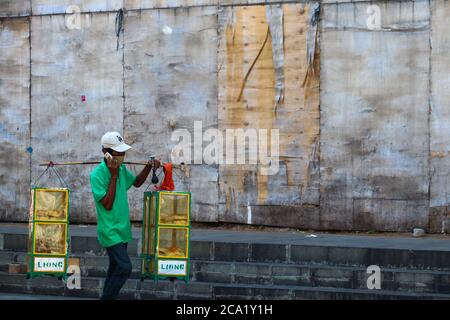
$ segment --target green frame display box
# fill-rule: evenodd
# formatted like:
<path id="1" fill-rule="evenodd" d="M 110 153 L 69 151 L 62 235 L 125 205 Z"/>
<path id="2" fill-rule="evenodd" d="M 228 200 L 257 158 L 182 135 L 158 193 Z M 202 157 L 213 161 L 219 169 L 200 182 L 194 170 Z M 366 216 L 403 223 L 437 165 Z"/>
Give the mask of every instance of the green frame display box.
<path id="1" fill-rule="evenodd" d="M 142 230 L 142 247 L 141 256 L 142 260 L 141 269 L 141 279 L 151 278 L 157 281 L 160 279 L 181 279 L 187 282 L 189 281 L 190 255 L 190 238 L 191 196 L 191 192 L 158 191 L 144 193 L 143 217 Z"/>
<path id="2" fill-rule="evenodd" d="M 29 220 L 28 254 L 27 259 L 27 278 L 31 278 L 44 275 L 49 275 L 67 279 L 67 269 L 69 245 L 69 189 L 65 188 L 48 188 L 34 187 L 31 191 L 31 200 Z"/>

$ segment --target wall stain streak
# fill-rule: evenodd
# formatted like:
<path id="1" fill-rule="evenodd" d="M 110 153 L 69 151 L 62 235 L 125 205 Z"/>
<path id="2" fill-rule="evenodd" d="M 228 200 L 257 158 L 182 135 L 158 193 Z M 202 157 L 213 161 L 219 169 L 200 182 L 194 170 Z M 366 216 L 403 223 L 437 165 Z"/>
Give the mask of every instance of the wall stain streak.
<path id="1" fill-rule="evenodd" d="M 314 74 L 305 86 L 301 86 L 308 69 L 306 39 L 309 23 L 309 5 L 292 5 L 254 6 L 223 9 L 220 21 L 224 25 L 221 44 L 219 48 L 219 61 L 223 61 L 219 74 L 219 97 L 219 128 L 247 128 L 280 130 L 280 158 L 283 173 L 275 176 L 261 175 L 257 165 L 219 165 L 219 183 L 223 207 L 220 212 L 220 219 L 225 221 L 240 222 L 248 222 L 247 217 L 250 205 L 257 219 L 259 206 L 283 202 L 287 205 L 298 204 L 318 204 L 318 152 L 311 152 L 318 146 L 318 99 L 319 51 L 315 52 Z"/>

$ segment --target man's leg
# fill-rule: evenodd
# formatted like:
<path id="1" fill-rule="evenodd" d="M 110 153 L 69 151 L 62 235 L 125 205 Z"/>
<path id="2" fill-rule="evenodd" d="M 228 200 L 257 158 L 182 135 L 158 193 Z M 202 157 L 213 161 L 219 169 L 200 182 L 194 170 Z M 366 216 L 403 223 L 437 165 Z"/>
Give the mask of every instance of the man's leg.
<path id="1" fill-rule="evenodd" d="M 116 299 L 122 287 L 126 281 L 130 277 L 132 270 L 132 265 L 129 257 L 127 251 L 127 243 L 121 243 L 110 247 L 106 248 L 109 256 L 115 263 L 115 268 L 111 272 L 107 286 L 105 282 L 105 290 L 102 299 L 107 300 L 112 300 Z"/>
<path id="2" fill-rule="evenodd" d="M 108 253 L 109 259 L 109 265 L 106 278 L 105 279 L 102 296 L 100 299 L 102 300 L 106 299 L 103 297 L 106 297 L 110 295 L 109 292 L 109 286 L 111 279 L 111 275 L 114 273 L 117 266 L 117 264 L 114 258 Z"/>

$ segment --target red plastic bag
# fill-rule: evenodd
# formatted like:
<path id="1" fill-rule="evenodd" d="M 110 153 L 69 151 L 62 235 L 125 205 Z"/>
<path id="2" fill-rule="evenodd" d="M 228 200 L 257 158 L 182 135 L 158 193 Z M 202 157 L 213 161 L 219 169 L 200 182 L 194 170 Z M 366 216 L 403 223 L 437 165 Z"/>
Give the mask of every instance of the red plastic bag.
<path id="1" fill-rule="evenodd" d="M 163 166 L 164 175 L 164 179 L 161 185 L 158 189 L 159 190 L 173 191 L 175 188 L 172 175 L 173 166 L 172 163 L 165 163 Z"/>

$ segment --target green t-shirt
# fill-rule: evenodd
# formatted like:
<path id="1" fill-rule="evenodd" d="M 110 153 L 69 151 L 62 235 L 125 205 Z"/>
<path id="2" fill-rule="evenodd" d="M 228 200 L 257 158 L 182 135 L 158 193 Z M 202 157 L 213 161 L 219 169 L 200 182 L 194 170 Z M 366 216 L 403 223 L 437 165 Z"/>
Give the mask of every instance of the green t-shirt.
<path id="1" fill-rule="evenodd" d="M 122 164 L 119 169 L 118 177 L 116 185 L 116 193 L 111 211 L 106 210 L 100 202 L 107 193 L 110 181 L 111 175 L 106 163 L 103 161 L 90 173 L 90 181 L 93 195 L 97 212 L 97 226 L 98 240 L 103 247 L 109 247 L 122 242 L 129 243 L 132 239 L 131 228 L 129 214 L 129 208 L 127 194 L 127 190 L 135 183 L 136 176 Z"/>

